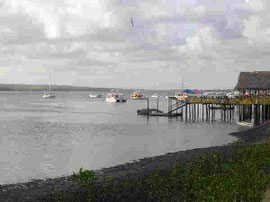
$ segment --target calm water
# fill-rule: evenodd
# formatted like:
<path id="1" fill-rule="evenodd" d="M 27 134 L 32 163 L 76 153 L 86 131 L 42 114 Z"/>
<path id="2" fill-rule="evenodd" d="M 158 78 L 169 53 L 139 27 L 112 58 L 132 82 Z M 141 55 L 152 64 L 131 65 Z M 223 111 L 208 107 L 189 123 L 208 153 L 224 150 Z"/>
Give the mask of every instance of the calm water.
<path id="1" fill-rule="evenodd" d="M 169 119 L 165 117 L 145 117 L 137 116 L 136 110 L 146 107 L 146 100 L 130 100 L 126 103 L 109 104 L 102 99 L 90 99 L 87 92 L 55 92 L 56 99 L 45 100 L 41 98 L 42 92 L 0 92 L 0 184 L 22 182 L 49 177 L 53 177 L 72 174 L 72 171 L 77 170 L 82 166 L 89 169 L 96 169 L 115 165 L 147 157 L 178 151 L 226 144 L 237 139 L 227 134 L 239 130 L 235 123 L 225 123 L 219 120 L 212 122 L 202 122 L 186 123 L 176 119 Z M 162 110 L 166 110 L 167 104 L 166 98 L 161 98 L 159 105 Z M 156 107 L 156 101 L 151 100 L 150 107 Z"/>

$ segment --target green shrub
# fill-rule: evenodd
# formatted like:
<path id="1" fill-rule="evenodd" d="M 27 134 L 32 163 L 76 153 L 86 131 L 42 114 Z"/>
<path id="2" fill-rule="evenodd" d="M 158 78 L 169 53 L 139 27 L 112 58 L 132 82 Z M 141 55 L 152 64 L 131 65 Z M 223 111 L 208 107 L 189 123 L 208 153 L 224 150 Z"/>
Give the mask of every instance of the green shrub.
<path id="1" fill-rule="evenodd" d="M 132 178 L 128 175 L 120 181 L 109 177 L 104 177 L 99 179 L 101 183 L 95 186 L 95 179 L 94 172 L 81 169 L 77 173 L 73 173 L 73 179 L 81 185 L 87 188 L 87 192 L 86 197 L 88 201 L 119 201 L 123 200 L 138 201 L 142 200 L 149 201 L 229 201 L 249 201 L 253 202 L 260 201 L 265 191 L 266 186 L 270 185 L 270 145 L 265 143 L 261 144 L 246 146 L 240 143 L 231 145 L 232 151 L 231 155 L 220 152 L 210 152 L 193 159 L 182 165 L 176 162 L 172 168 L 164 171 L 156 170 L 152 175 L 141 178 Z M 63 193 L 60 193 L 60 198 L 64 198 Z"/>
<path id="2" fill-rule="evenodd" d="M 78 183 L 84 188 L 86 188 L 86 201 L 94 201 L 95 196 L 95 192 L 94 181 L 95 180 L 94 171 L 90 170 L 83 170 L 83 168 L 81 167 L 78 172 L 73 172 L 73 173 L 72 177 L 73 181 Z"/>

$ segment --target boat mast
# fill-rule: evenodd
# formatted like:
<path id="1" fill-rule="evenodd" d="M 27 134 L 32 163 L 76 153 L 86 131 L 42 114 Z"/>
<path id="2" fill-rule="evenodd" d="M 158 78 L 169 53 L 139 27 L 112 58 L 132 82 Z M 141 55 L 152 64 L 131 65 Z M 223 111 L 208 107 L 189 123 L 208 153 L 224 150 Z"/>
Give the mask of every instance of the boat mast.
<path id="1" fill-rule="evenodd" d="M 182 92 L 183 90 L 183 84 L 184 86 L 183 81 L 183 74 L 182 77 Z"/>
<path id="2" fill-rule="evenodd" d="M 51 81 L 50 83 L 51 79 L 51 72 L 49 72 L 49 92 L 51 92 Z"/>

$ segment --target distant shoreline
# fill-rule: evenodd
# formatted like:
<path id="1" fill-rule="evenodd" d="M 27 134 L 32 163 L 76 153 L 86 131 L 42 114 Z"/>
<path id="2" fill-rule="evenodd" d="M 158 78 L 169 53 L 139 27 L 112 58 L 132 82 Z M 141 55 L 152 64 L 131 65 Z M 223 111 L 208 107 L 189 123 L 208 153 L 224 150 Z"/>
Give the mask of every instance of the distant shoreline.
<path id="1" fill-rule="evenodd" d="M 49 90 L 49 86 L 47 85 L 42 84 L 38 85 L 30 84 L 0 84 L 0 91 L 40 91 Z M 53 91 L 108 91 L 112 89 L 113 88 L 107 88 L 89 87 L 72 86 L 66 85 L 51 85 L 52 92 Z"/>
<path id="2" fill-rule="evenodd" d="M 89 87 L 81 86 L 61 85 L 51 85 L 52 91 L 107 91 L 116 90 L 116 89 L 121 91 L 122 90 L 131 90 L 136 91 L 134 90 L 147 91 L 177 91 L 180 89 L 163 89 L 158 90 L 152 89 L 128 88 L 122 89 L 124 88 L 120 88 L 100 87 Z M 40 91 L 49 90 L 49 86 L 46 84 L 1 84 L 0 82 L 0 91 Z M 220 90 L 216 89 L 208 89 L 206 90 L 201 90 L 204 91 L 213 91 L 211 92 L 220 91 L 230 91 L 233 89 L 224 89 Z"/>

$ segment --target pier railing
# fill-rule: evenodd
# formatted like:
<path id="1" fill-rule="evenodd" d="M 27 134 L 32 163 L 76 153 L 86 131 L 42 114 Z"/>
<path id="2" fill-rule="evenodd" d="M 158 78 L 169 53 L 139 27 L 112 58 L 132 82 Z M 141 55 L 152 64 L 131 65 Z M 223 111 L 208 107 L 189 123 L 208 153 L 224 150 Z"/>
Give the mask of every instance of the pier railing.
<path id="1" fill-rule="evenodd" d="M 171 113 L 185 106 L 187 103 L 179 101 L 180 102 L 177 102 L 169 107 L 168 113 Z"/>

